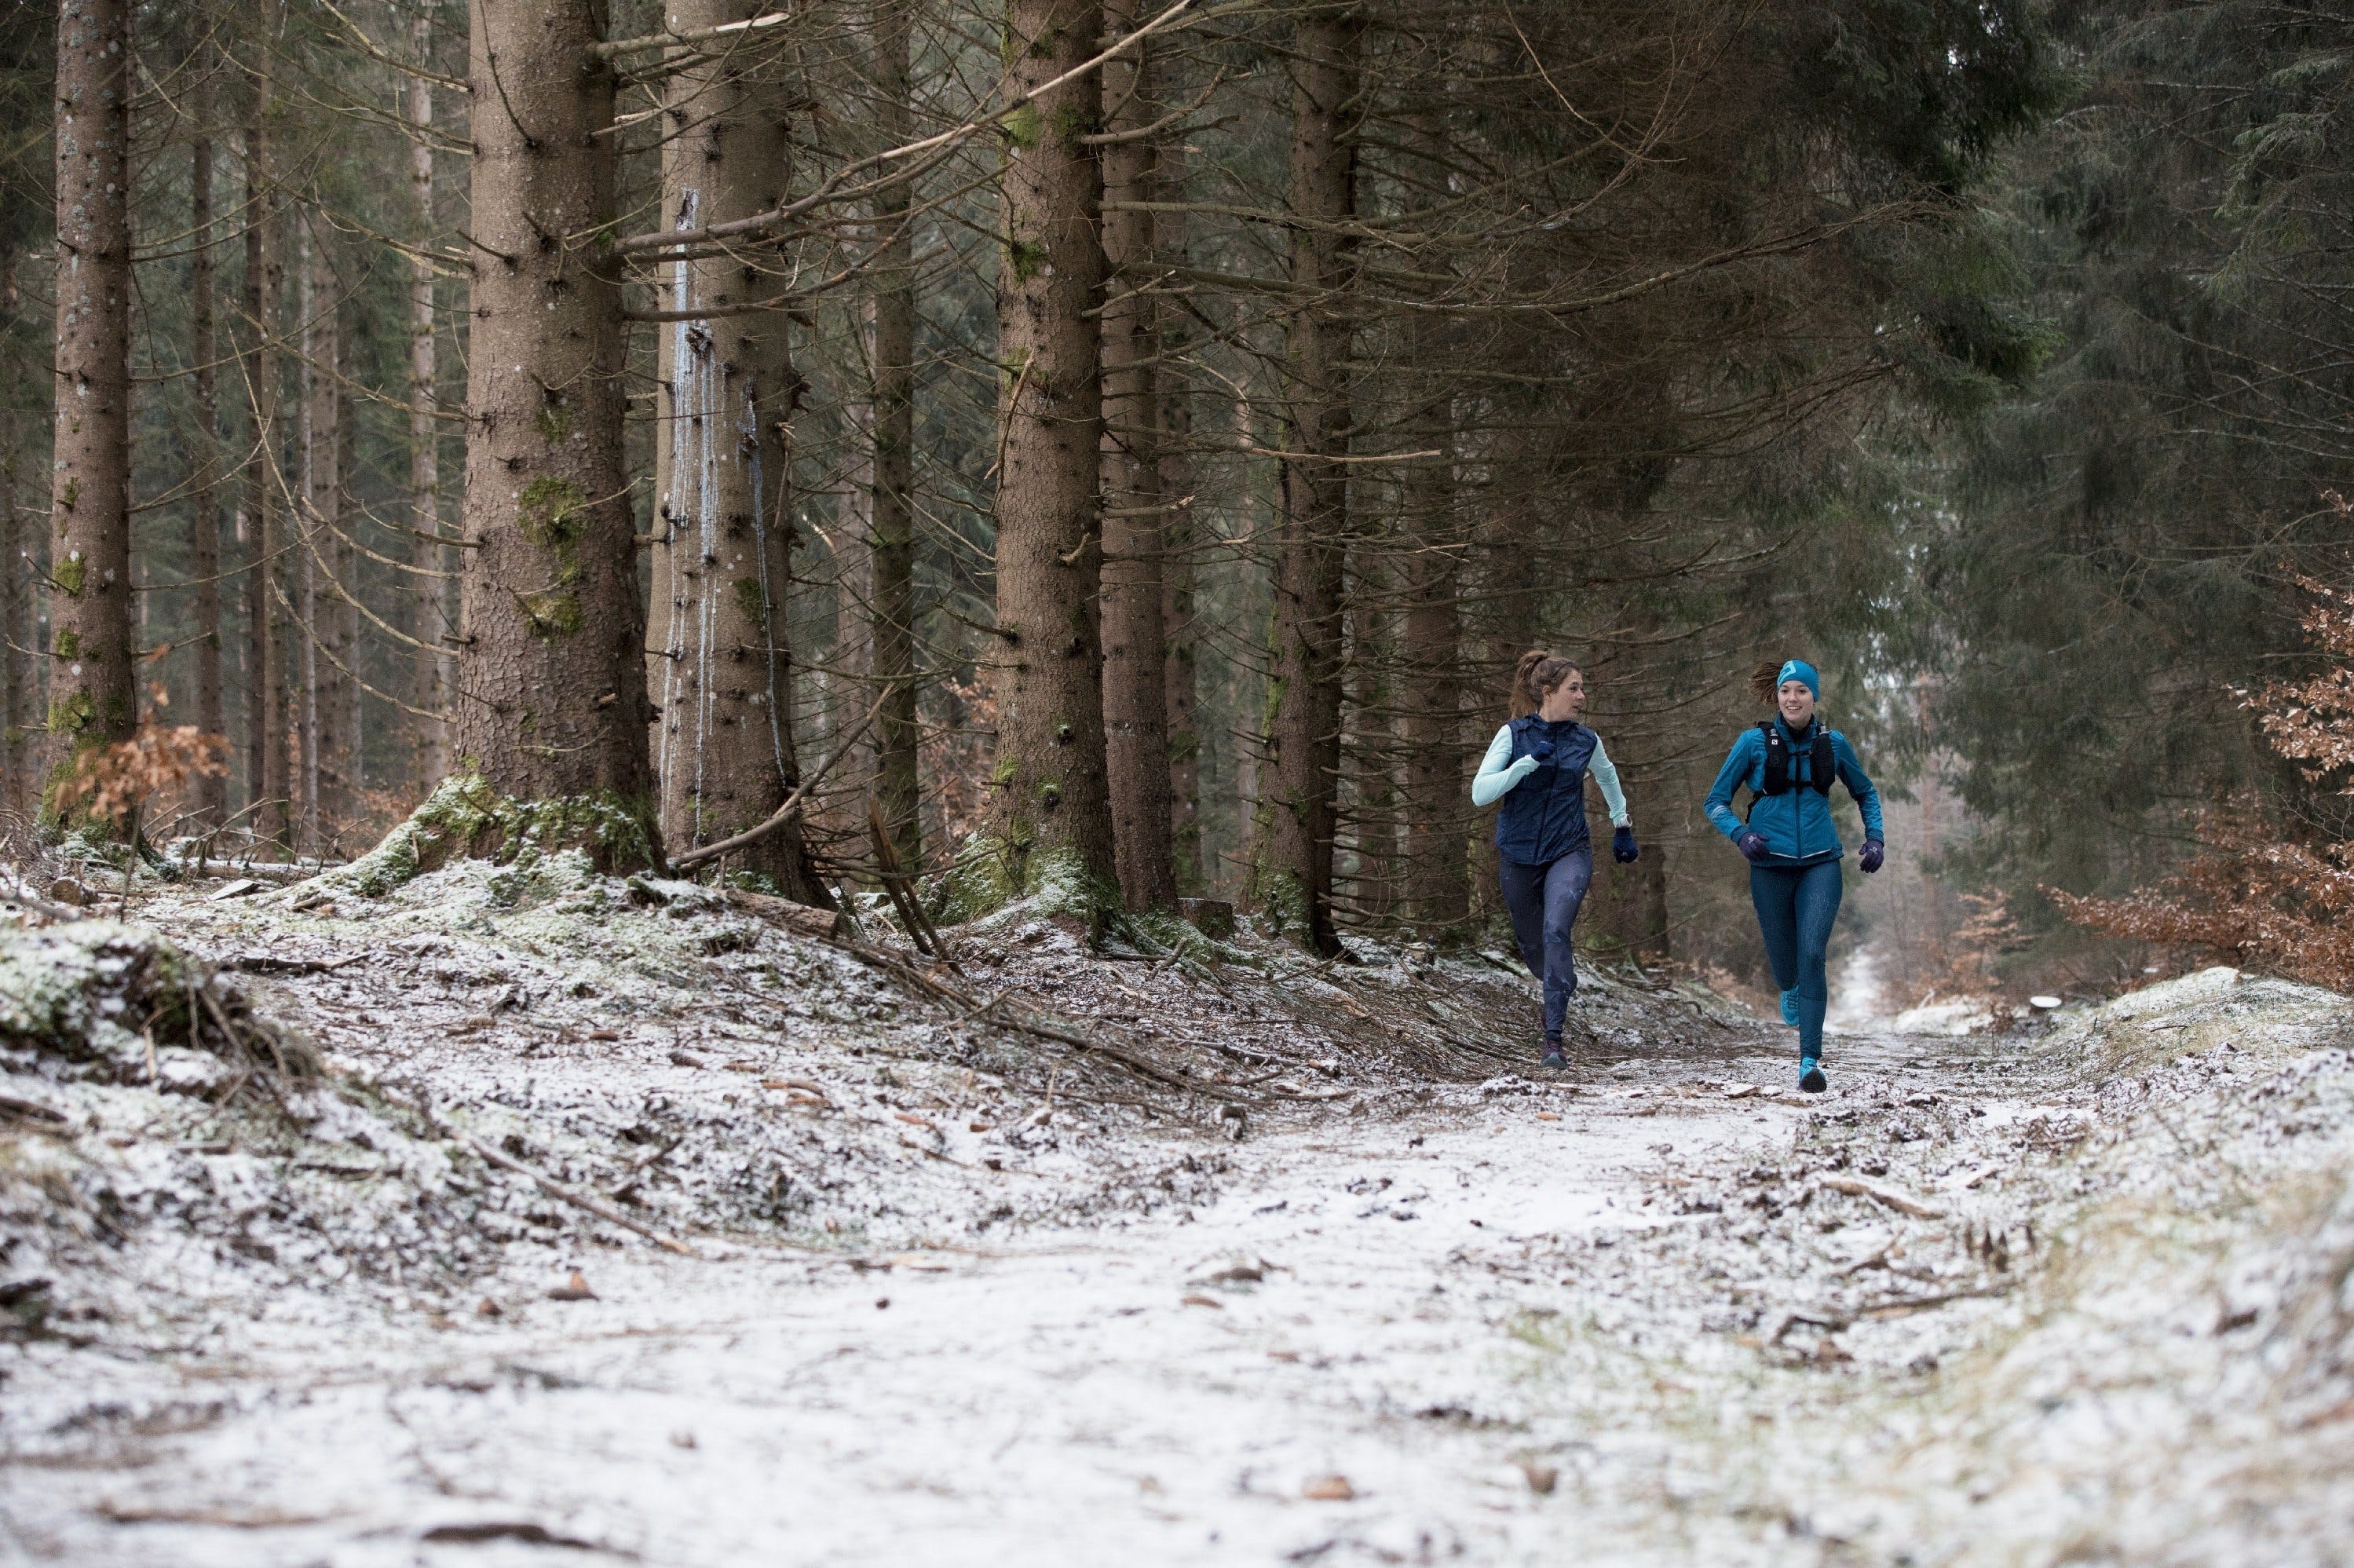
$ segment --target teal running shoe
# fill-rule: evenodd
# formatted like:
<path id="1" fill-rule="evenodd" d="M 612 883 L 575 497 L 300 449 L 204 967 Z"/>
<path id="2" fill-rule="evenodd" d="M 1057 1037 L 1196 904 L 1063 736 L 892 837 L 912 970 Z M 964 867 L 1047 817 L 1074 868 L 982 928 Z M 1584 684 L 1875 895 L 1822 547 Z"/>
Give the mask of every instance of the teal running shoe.
<path id="1" fill-rule="evenodd" d="M 1809 1056 L 1800 1058 L 1799 1087 L 1803 1093 L 1820 1094 L 1828 1088 L 1827 1079 L 1820 1067 L 1818 1058 Z"/>
<path id="2" fill-rule="evenodd" d="M 1799 1026 L 1798 1003 L 1798 993 L 1795 989 L 1780 992 L 1779 1005 L 1780 1016 L 1785 1024 L 1793 1027 Z"/>

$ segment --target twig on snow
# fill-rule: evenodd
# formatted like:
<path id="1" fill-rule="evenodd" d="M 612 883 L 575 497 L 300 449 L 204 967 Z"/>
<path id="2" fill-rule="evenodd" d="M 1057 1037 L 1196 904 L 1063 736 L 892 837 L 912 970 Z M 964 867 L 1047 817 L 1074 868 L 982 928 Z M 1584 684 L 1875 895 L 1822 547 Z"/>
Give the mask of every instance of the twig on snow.
<path id="1" fill-rule="evenodd" d="M 1919 1201 L 1903 1192 L 1855 1178 L 1826 1174 L 1817 1183 L 1826 1190 L 1870 1199 L 1900 1213 L 1923 1219 L 1944 1218 L 1945 1211 Z"/>

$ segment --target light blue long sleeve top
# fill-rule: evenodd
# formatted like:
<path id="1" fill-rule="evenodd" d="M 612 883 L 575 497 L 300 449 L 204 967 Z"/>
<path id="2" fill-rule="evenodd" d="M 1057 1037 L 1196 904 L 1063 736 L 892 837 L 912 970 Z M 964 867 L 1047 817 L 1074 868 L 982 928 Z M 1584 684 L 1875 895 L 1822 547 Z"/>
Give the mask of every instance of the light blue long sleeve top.
<path id="1" fill-rule="evenodd" d="M 1510 761 L 1512 747 L 1511 725 L 1500 727 L 1487 751 L 1472 783 L 1472 797 L 1475 806 L 1483 808 L 1493 804 L 1539 768 L 1538 758 L 1525 756 L 1516 762 Z M 1600 789 L 1613 825 L 1620 828 L 1630 824 L 1626 799 L 1617 772 L 1597 736 L 1588 768 L 1589 775 Z"/>

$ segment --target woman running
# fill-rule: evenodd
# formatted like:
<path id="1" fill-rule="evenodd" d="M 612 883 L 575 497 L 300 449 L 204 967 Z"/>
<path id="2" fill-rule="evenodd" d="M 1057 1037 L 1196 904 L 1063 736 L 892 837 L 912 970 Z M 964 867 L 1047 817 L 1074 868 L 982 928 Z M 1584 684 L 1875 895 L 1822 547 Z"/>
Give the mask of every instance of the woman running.
<path id="1" fill-rule="evenodd" d="M 1572 951 L 1572 928 L 1591 880 L 1593 865 L 1583 790 L 1588 773 L 1598 785 L 1614 824 L 1613 858 L 1624 864 L 1639 856 L 1617 773 L 1594 731 L 1577 722 L 1587 699 L 1583 672 L 1573 661 L 1532 651 L 1521 658 L 1512 683 L 1512 718 L 1496 733 L 1472 784 L 1473 803 L 1483 808 L 1502 800 L 1496 828 L 1501 889 L 1523 961 L 1543 982 L 1543 1065 L 1563 1069 L 1562 1033 L 1568 1001 L 1578 986 Z"/>
<path id="2" fill-rule="evenodd" d="M 1751 680 L 1757 700 L 1776 705 L 1778 717 L 1748 729 L 1734 743 L 1706 799 L 1706 814 L 1751 863 L 1751 895 L 1780 997 L 1782 1019 L 1799 1030 L 1799 1087 L 1815 1094 L 1828 1087 L 1820 1065 L 1822 1032 L 1828 1000 L 1826 964 L 1829 938 L 1840 903 L 1842 844 L 1831 818 L 1829 798 L 1834 779 L 1844 784 L 1861 810 L 1865 833 L 1858 862 L 1865 874 L 1877 873 L 1884 860 L 1883 818 L 1876 791 L 1844 736 L 1823 726 L 1817 713 L 1820 681 L 1812 664 L 1796 659 L 1779 665 L 1763 664 Z M 1744 785 L 1753 794 L 1746 821 L 1732 810 L 1733 791 Z"/>

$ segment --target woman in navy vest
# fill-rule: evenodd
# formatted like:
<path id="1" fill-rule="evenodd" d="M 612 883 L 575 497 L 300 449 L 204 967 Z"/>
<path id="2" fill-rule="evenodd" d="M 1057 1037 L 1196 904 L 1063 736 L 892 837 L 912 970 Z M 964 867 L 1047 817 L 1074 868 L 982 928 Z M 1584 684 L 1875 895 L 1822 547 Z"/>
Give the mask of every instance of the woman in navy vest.
<path id="1" fill-rule="evenodd" d="M 1828 996 L 1826 949 L 1841 898 L 1843 847 L 1829 810 L 1832 782 L 1843 783 L 1860 808 L 1865 834 L 1858 863 L 1866 874 L 1876 873 L 1884 862 L 1884 837 L 1880 798 L 1845 736 L 1823 725 L 1816 713 L 1820 681 L 1812 664 L 1794 660 L 1761 667 L 1751 679 L 1754 693 L 1777 707 L 1777 718 L 1745 730 L 1734 744 L 1705 800 L 1707 815 L 1749 861 L 1752 896 L 1780 998 L 1783 1021 L 1799 1030 L 1800 1089 L 1814 1094 L 1828 1086 L 1819 1062 Z M 1734 791 L 1745 786 L 1753 796 L 1745 819 L 1731 810 Z"/>
<path id="2" fill-rule="evenodd" d="M 1496 828 L 1501 889 L 1523 961 L 1543 982 L 1543 1065 L 1558 1070 L 1565 1065 L 1561 1042 L 1567 1003 L 1577 986 L 1571 932 L 1594 870 L 1583 792 L 1589 774 L 1598 786 L 1614 824 L 1613 854 L 1623 864 L 1639 856 L 1617 771 L 1594 731 L 1577 722 L 1587 700 L 1583 673 L 1574 662 L 1537 651 L 1523 654 L 1513 675 L 1512 716 L 1492 740 L 1473 783 L 1473 802 L 1480 808 L 1502 800 Z"/>

